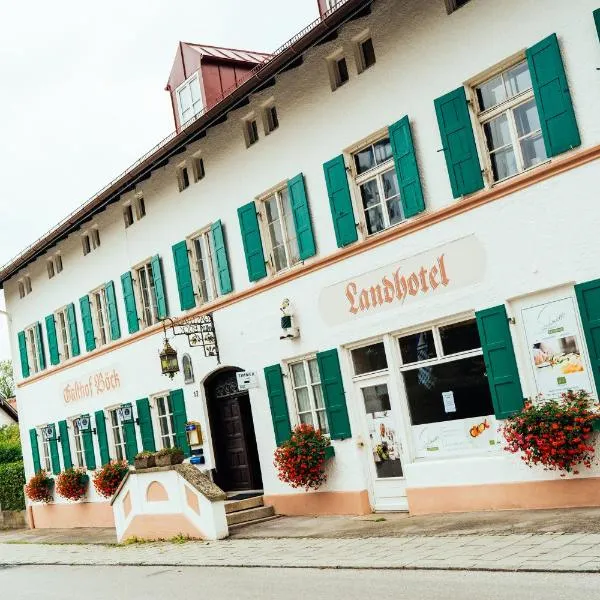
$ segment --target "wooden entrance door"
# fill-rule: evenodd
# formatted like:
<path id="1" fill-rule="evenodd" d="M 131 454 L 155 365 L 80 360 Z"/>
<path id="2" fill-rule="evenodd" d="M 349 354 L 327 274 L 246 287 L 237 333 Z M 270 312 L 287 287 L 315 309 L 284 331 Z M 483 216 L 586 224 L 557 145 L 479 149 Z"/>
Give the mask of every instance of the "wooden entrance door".
<path id="1" fill-rule="evenodd" d="M 208 391 L 212 436 L 216 462 L 215 481 L 224 491 L 258 490 L 262 488 L 262 483 L 249 397 L 248 392 L 240 392 L 237 388 L 237 382 L 234 371 L 229 371 L 222 374 L 218 374 L 211 383 Z"/>

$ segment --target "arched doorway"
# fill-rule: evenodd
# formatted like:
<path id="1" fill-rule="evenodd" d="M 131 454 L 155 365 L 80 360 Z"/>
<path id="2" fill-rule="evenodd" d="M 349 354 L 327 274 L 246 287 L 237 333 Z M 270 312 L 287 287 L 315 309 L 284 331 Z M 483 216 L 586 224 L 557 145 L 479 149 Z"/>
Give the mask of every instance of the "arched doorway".
<path id="1" fill-rule="evenodd" d="M 236 373 L 242 369 L 236 368 L 221 369 L 204 382 L 216 467 L 214 477 L 216 484 L 227 492 L 257 490 L 262 490 L 262 479 L 248 391 L 239 391 L 237 384 Z"/>

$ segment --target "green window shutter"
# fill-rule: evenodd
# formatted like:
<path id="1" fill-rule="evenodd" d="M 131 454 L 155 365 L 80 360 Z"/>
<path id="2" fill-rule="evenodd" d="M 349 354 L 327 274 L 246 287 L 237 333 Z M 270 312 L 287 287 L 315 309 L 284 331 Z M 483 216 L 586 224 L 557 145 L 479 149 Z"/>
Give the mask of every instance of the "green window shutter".
<path id="1" fill-rule="evenodd" d="M 55 321 L 54 314 L 48 315 L 45 319 L 46 329 L 48 342 L 48 346 L 50 358 L 50 363 L 53 365 L 58 365 L 60 361 Z"/>
<path id="2" fill-rule="evenodd" d="M 344 439 L 352 437 L 345 396 L 338 354 L 337 349 L 317 353 L 317 359 L 321 380 L 321 384 L 326 411 L 328 420 L 330 435 L 332 439 Z"/>
<path id="3" fill-rule="evenodd" d="M 151 414 L 149 401 L 147 397 L 136 401 L 138 420 L 142 442 L 142 447 L 144 451 L 156 451 L 155 441 Z"/>
<path id="4" fill-rule="evenodd" d="M 594 10 L 593 13 L 596 29 L 598 35 L 599 41 L 600 39 L 600 8 Z"/>
<path id="5" fill-rule="evenodd" d="M 30 440 L 31 447 L 34 472 L 37 473 L 41 470 L 41 465 L 37 435 L 37 429 L 33 428 L 29 430 Z"/>
<path id="6" fill-rule="evenodd" d="M 596 387 L 598 397 L 600 397 L 600 279 L 583 283 L 575 285 L 575 291 L 586 341 Z"/>
<path id="7" fill-rule="evenodd" d="M 307 197 L 304 180 L 304 175 L 301 173 L 287 181 L 287 186 L 299 250 L 299 259 L 304 260 L 313 256 L 316 254 L 316 249 Z"/>
<path id="8" fill-rule="evenodd" d="M 181 310 L 188 310 L 194 307 L 196 303 L 189 260 L 187 245 L 185 240 L 172 246 L 172 250 L 173 256 Z"/>
<path id="9" fill-rule="evenodd" d="M 96 346 L 93 323 L 89 296 L 87 295 L 80 298 L 79 302 L 85 341 L 85 345 L 88 352 L 94 350 Z"/>
<path id="10" fill-rule="evenodd" d="M 130 464 L 134 464 L 134 459 L 138 452 L 138 448 L 135 429 L 135 422 L 127 422 L 123 424 L 123 429 L 125 440 L 125 452 L 127 460 Z"/>
<path id="11" fill-rule="evenodd" d="M 92 431 L 82 431 L 82 437 L 84 450 L 85 462 L 87 470 L 96 470 L 96 462 L 94 449 L 93 442 L 93 436 Z"/>
<path id="12" fill-rule="evenodd" d="M 183 389 L 178 389 L 170 392 L 169 396 L 173 413 L 173 419 L 175 430 L 176 446 L 182 449 L 186 457 L 190 456 L 190 449 L 188 444 L 186 428 L 187 418 Z"/>
<path id="13" fill-rule="evenodd" d="M 395 165 L 395 169 L 400 190 L 402 204 L 405 218 L 411 217 L 425 210 L 425 204 L 416 157 L 409 119 L 406 115 L 399 121 L 389 127 L 389 134 Z"/>
<path id="14" fill-rule="evenodd" d="M 482 189 L 484 185 L 475 139 L 471 123 L 465 90 L 463 86 L 435 100 L 434 103 L 449 177 L 454 198 L 458 198 Z"/>
<path id="15" fill-rule="evenodd" d="M 75 307 L 73 303 L 72 303 L 67 306 L 67 317 L 71 346 L 72 355 L 75 357 L 80 355 L 80 348 L 79 341 L 75 311 Z"/>
<path id="16" fill-rule="evenodd" d="M 121 333 L 116 299 L 116 295 L 113 281 L 109 281 L 105 286 L 105 290 L 108 314 L 110 323 L 111 338 L 113 341 L 117 340 L 121 337 Z"/>
<path id="17" fill-rule="evenodd" d="M 30 371 L 28 360 L 26 336 L 24 331 L 20 331 L 18 334 L 18 340 L 19 350 L 21 365 L 22 377 L 25 378 L 29 377 Z"/>
<path id="18" fill-rule="evenodd" d="M 100 410 L 95 412 L 96 433 L 100 452 L 100 458 L 102 466 L 108 463 L 110 460 L 109 446 L 108 441 L 106 425 L 105 414 L 103 410 Z"/>
<path id="19" fill-rule="evenodd" d="M 221 295 L 229 294 L 233 289 L 225 240 L 224 230 L 221 219 L 212 224 L 211 229 L 214 256 L 216 265 L 218 282 Z"/>
<path id="20" fill-rule="evenodd" d="M 249 279 L 251 281 L 256 281 L 265 277 L 267 273 L 261 237 L 256 210 L 255 203 L 251 202 L 237 209 L 246 261 Z"/>
<path id="21" fill-rule="evenodd" d="M 505 306 L 502 305 L 476 312 L 476 319 L 485 363 L 487 378 L 491 393 L 495 414 L 498 419 L 504 419 L 513 415 L 523 407 L 523 394 L 520 382 L 517 364 Z"/>
<path id="22" fill-rule="evenodd" d="M 53 473 L 57 476 L 61 471 L 60 459 L 59 457 L 58 442 L 55 433 L 55 437 L 49 441 L 49 445 L 51 462 Z"/>
<path id="23" fill-rule="evenodd" d="M 340 248 L 348 245 L 358 240 L 358 236 L 349 185 L 346 172 L 346 168 L 343 155 L 339 155 L 323 165 L 331 212 L 333 221 L 337 244 Z"/>
<path id="24" fill-rule="evenodd" d="M 67 423 L 64 419 L 58 423 L 60 440 L 63 459 L 63 464 L 65 469 L 72 468 L 73 466 L 71 454 L 70 443 Z"/>
<path id="25" fill-rule="evenodd" d="M 276 444 L 279 446 L 290 438 L 291 432 L 291 426 L 284 386 L 282 370 L 280 364 L 276 364 L 271 366 L 265 367 L 264 371 L 275 437 Z"/>
<path id="26" fill-rule="evenodd" d="M 139 329 L 139 322 L 135 297 L 133 284 L 133 280 L 131 272 L 126 272 L 121 276 L 121 280 L 124 300 L 126 309 L 126 315 L 129 334 L 136 333 Z"/>
<path id="27" fill-rule="evenodd" d="M 576 120 L 568 84 L 556 34 L 553 34 L 526 50 L 526 55 L 530 73 L 546 150 L 549 157 L 555 156 L 581 145 L 581 141 Z"/>
<path id="28" fill-rule="evenodd" d="M 37 322 L 35 326 L 35 331 L 38 353 L 39 364 L 40 366 L 40 370 L 44 370 L 46 367 L 46 359 L 44 349 L 43 339 L 42 332 L 42 327 L 40 322 Z"/>
<path id="29" fill-rule="evenodd" d="M 168 316 L 167 303 L 164 286 L 164 281 L 161 261 L 159 255 L 154 255 L 151 260 L 152 269 L 157 303 L 157 313 L 159 319 L 163 319 Z"/>

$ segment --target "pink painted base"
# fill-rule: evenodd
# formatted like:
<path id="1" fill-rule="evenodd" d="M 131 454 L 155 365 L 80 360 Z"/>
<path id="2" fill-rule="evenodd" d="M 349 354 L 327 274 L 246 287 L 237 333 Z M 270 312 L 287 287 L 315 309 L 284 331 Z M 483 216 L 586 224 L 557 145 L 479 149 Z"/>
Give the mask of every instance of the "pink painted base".
<path id="1" fill-rule="evenodd" d="M 34 504 L 30 506 L 29 517 L 31 528 L 65 528 L 88 527 L 110 528 L 115 526 L 112 508 L 108 502 L 94 503 L 52 504 Z"/>
<path id="2" fill-rule="evenodd" d="M 265 505 L 273 505 L 277 514 L 294 516 L 311 515 L 363 515 L 372 513 L 367 490 L 348 492 L 315 492 L 279 495 L 265 495 L 264 500 Z"/>
<path id="3" fill-rule="evenodd" d="M 203 539 L 204 535 L 192 522 L 183 515 L 179 514 L 163 514 L 157 515 L 138 515 L 134 517 L 124 533 L 121 542 L 133 537 L 145 540 L 167 540 L 178 535 L 182 535 L 197 539 Z"/>

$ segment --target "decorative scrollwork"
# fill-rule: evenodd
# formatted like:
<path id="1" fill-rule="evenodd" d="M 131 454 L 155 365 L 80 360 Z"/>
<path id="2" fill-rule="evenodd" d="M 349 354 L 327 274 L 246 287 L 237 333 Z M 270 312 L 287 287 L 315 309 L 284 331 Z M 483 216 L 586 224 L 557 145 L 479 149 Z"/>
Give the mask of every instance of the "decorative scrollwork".
<path id="1" fill-rule="evenodd" d="M 220 359 L 218 346 L 213 317 L 212 313 L 204 315 L 178 319 L 166 318 L 163 322 L 165 333 L 168 325 L 175 336 L 184 335 L 188 337 L 188 342 L 190 347 L 202 347 L 204 350 L 205 357 L 216 357 L 219 365 Z"/>

